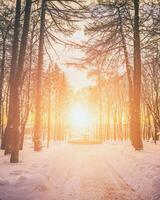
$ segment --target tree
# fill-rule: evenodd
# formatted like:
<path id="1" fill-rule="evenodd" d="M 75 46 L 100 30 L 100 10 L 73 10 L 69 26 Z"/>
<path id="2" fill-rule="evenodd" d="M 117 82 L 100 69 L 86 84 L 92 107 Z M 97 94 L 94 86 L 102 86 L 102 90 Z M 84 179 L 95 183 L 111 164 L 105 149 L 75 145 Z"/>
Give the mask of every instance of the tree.
<path id="1" fill-rule="evenodd" d="M 133 83 L 134 87 L 133 92 L 133 113 L 134 111 L 133 118 L 133 126 L 131 132 L 133 140 L 133 145 L 137 151 L 138 150 L 144 149 L 143 148 L 141 136 L 141 119 L 140 106 L 141 88 L 141 60 L 140 39 L 139 20 L 139 0 L 134 0 L 134 13 L 135 11 L 134 18 L 134 29 L 133 27 L 134 35 L 134 68 Z"/>
<path id="2" fill-rule="evenodd" d="M 15 73 L 15 77 L 13 85 L 14 85 L 13 107 L 14 118 L 13 123 L 12 142 L 11 159 L 10 161 L 14 163 L 19 161 L 19 154 L 20 136 L 20 97 L 22 85 L 22 78 L 24 66 L 26 52 L 28 37 L 30 22 L 30 16 L 31 10 L 32 0 L 26 0 L 25 10 L 24 19 L 23 30 L 22 34 L 20 47 L 19 54 L 16 71 Z"/>
<path id="3" fill-rule="evenodd" d="M 2 148 L 5 149 L 5 154 L 7 154 L 11 152 L 11 138 L 13 127 L 13 120 L 14 116 L 13 109 L 13 104 L 14 88 L 15 72 L 17 63 L 18 51 L 19 30 L 20 26 L 20 20 L 21 4 L 21 0 L 17 0 L 16 3 L 16 8 L 15 12 L 16 12 L 15 16 L 14 29 L 14 33 L 12 46 L 12 50 L 11 67 L 9 84 L 10 88 L 9 103 L 9 108 L 8 115 L 7 126 L 6 126 L 4 135 L 2 141 Z"/>
<path id="4" fill-rule="evenodd" d="M 128 81 L 128 89 L 130 117 L 129 116 L 130 126 L 130 132 L 132 145 L 137 149 L 142 149 L 141 135 L 140 131 L 138 133 L 138 125 L 140 130 L 140 93 L 141 75 L 140 71 L 141 65 L 140 54 L 139 21 L 139 9 L 137 12 L 137 3 L 134 4 L 135 13 L 134 20 L 134 26 L 133 21 L 130 10 L 133 6 L 131 2 L 121 1 L 104 1 L 97 5 L 93 6 L 90 10 L 91 14 L 91 19 L 93 22 L 89 23 L 86 30 L 91 36 L 88 43 L 83 47 L 87 54 L 86 63 L 93 63 L 95 59 L 102 59 L 104 64 L 107 65 L 108 62 L 114 69 L 117 61 L 117 66 L 125 63 L 126 69 L 126 73 Z M 128 51 L 133 51 L 134 57 L 132 66 L 130 63 Z M 131 49 L 132 43 L 132 41 L 135 48 Z M 139 112 L 139 116 L 137 113 L 134 112 Z M 121 54 L 123 57 L 121 58 Z M 133 40 L 130 39 L 133 38 Z"/>
<path id="5" fill-rule="evenodd" d="M 46 4 L 46 0 L 42 0 L 41 9 L 40 26 L 39 44 L 38 53 L 37 71 L 36 78 L 36 99 L 35 116 L 35 122 L 34 139 L 34 150 L 36 151 L 40 151 L 42 147 L 41 140 L 42 135 L 41 134 L 41 123 L 42 123 L 41 119 L 42 115 L 41 110 L 41 93 L 42 87 L 41 89 L 42 73 L 43 64 L 44 48 L 44 40 L 45 24 L 45 20 Z"/>
<path id="6" fill-rule="evenodd" d="M 77 8 L 77 4 L 79 8 L 80 6 L 81 5 L 77 2 L 72 0 L 67 2 L 62 0 L 63 1 L 52 1 L 42 0 L 41 5 L 40 27 L 39 43 L 38 54 L 37 70 L 36 81 L 36 93 L 35 114 L 35 118 L 34 139 L 34 150 L 36 151 L 40 151 L 42 146 L 41 142 L 42 132 L 41 128 L 42 122 L 42 101 L 41 97 L 42 93 L 41 83 L 42 81 L 42 75 L 43 63 L 44 51 L 45 49 L 47 54 L 49 53 L 46 49 L 44 35 L 49 45 L 50 43 L 51 48 L 54 49 L 51 43 L 51 39 L 62 44 L 64 44 L 63 40 L 56 36 L 55 32 L 59 32 L 65 34 L 71 34 L 75 28 L 73 22 L 74 22 L 73 18 L 75 18 L 79 15 L 80 9 Z M 45 17 L 47 14 L 47 20 Z M 73 7 L 75 4 L 75 8 Z"/>
<path id="7" fill-rule="evenodd" d="M 9 51 L 11 44 L 12 31 L 13 21 L 13 9 L 12 7 L 8 7 L 4 1 L 2 4 L 1 14 L 0 19 L 1 17 L 0 24 L 0 31 L 2 48 L 1 51 L 1 61 L 0 70 L 1 68 L 0 75 L 0 131 L 3 138 L 3 124 L 4 118 L 3 120 L 4 114 L 4 90 L 4 86 L 5 78 L 6 78 L 8 74 L 6 69 L 6 65 L 7 65 L 9 60 L 10 59 L 6 58 L 6 54 L 10 52 Z"/>

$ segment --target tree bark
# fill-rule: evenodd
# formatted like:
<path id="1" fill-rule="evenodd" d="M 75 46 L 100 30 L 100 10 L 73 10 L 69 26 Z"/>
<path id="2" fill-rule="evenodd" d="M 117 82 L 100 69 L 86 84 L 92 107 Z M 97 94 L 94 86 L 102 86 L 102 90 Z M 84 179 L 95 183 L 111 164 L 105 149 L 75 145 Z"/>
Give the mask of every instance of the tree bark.
<path id="1" fill-rule="evenodd" d="M 13 109 L 13 102 L 14 90 L 14 86 L 15 72 L 17 63 L 18 51 L 19 30 L 20 26 L 20 20 L 21 4 L 21 0 L 17 0 L 16 3 L 16 11 L 14 27 L 14 32 L 12 50 L 11 67 L 10 73 L 9 88 L 10 86 L 9 104 L 8 116 L 7 125 L 5 129 L 4 135 L 2 141 L 1 148 L 4 149 L 5 149 L 5 154 L 7 154 L 11 152 L 11 140 L 13 125 L 13 120 L 14 116 Z"/>
<path id="2" fill-rule="evenodd" d="M 20 96 L 22 85 L 22 78 L 24 65 L 25 59 L 26 50 L 28 38 L 29 29 L 30 21 L 30 16 L 31 10 L 32 0 L 26 0 L 25 11 L 24 19 L 23 30 L 20 47 L 19 57 L 16 72 L 16 78 L 14 81 L 14 87 L 13 106 L 14 119 L 13 122 L 13 138 L 11 148 L 11 155 L 10 162 L 13 163 L 19 162 L 17 161 L 20 159 L 18 159 L 20 140 Z"/>
<path id="3" fill-rule="evenodd" d="M 134 128 L 134 122 L 133 118 L 134 114 L 133 103 L 133 81 L 131 75 L 131 69 L 129 59 L 128 52 L 127 48 L 126 41 L 124 34 L 122 20 L 120 10 L 118 9 L 119 18 L 120 22 L 120 31 L 122 40 L 122 44 L 123 48 L 125 61 L 127 76 L 128 82 L 129 100 L 129 107 L 128 105 L 129 109 L 129 132 L 131 143 L 134 147 L 134 134 L 132 133 Z"/>
<path id="4" fill-rule="evenodd" d="M 135 11 L 134 20 L 134 66 L 133 83 L 134 87 L 133 94 L 133 109 L 134 115 L 132 116 L 133 118 L 133 127 L 132 131 L 133 145 L 136 150 L 142 150 L 143 148 L 142 140 L 141 135 L 141 119 L 140 106 L 141 88 L 141 59 L 140 40 L 139 21 L 139 0 L 134 0 L 134 13 Z"/>
<path id="5" fill-rule="evenodd" d="M 2 61 L 1 65 L 0 80 L 0 130 L 1 138 L 3 138 L 3 92 L 4 76 L 5 65 L 6 49 L 6 37 L 7 36 L 3 37 L 2 52 Z"/>
<path id="6" fill-rule="evenodd" d="M 45 23 L 45 12 L 46 0 L 42 0 L 41 9 L 41 14 L 40 31 L 39 41 L 38 58 L 37 70 L 36 85 L 36 97 L 35 114 L 35 121 L 34 138 L 34 150 L 36 151 L 40 151 L 42 148 L 41 140 L 42 136 L 42 126 L 42 118 L 41 105 L 42 107 L 41 98 L 41 89 L 42 91 L 41 85 L 43 62 L 44 45 L 44 41 Z"/>

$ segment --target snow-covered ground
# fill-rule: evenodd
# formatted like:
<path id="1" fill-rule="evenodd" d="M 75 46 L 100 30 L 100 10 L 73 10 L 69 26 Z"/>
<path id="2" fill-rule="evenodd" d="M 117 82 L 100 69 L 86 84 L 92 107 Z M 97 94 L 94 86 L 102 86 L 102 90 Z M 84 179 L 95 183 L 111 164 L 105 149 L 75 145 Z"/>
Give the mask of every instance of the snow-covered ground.
<path id="1" fill-rule="evenodd" d="M 34 152 L 31 144 L 27 143 L 21 155 L 21 162 L 17 164 L 10 164 L 8 156 L 3 157 L 3 151 L 0 152 L 0 200 L 138 200 L 142 199 L 147 200 L 160 200 L 160 144 L 156 145 L 152 143 L 144 143 L 144 151 L 138 152 L 134 151 L 128 143 L 124 142 L 109 142 L 102 145 L 74 145 L 63 143 L 54 143 L 49 149 L 45 149 L 41 152 Z"/>

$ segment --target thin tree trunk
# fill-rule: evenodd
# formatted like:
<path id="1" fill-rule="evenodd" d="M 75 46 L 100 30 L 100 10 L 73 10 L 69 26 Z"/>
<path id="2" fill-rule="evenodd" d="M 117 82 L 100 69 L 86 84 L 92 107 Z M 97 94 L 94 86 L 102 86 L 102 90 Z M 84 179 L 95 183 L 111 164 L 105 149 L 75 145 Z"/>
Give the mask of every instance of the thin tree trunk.
<path id="1" fill-rule="evenodd" d="M 45 9 L 46 0 L 42 0 L 41 9 L 41 15 L 40 32 L 39 41 L 38 58 L 37 70 L 36 85 L 36 97 L 35 114 L 35 121 L 34 138 L 34 150 L 36 151 L 40 151 L 42 148 L 41 140 L 42 134 L 42 116 L 41 105 L 42 107 L 41 98 L 41 93 L 42 87 L 41 89 L 42 73 L 43 63 L 44 45 L 44 41 L 45 23 Z"/>
<path id="2" fill-rule="evenodd" d="M 47 147 L 49 147 L 50 140 L 51 130 L 51 95 L 49 90 L 48 103 L 48 132 L 47 143 Z"/>
<path id="3" fill-rule="evenodd" d="M 0 130 L 1 138 L 3 138 L 3 92 L 4 76 L 5 63 L 6 51 L 6 37 L 3 38 L 2 51 L 2 62 L 1 66 L 0 79 Z"/>
<path id="4" fill-rule="evenodd" d="M 131 71 L 129 59 L 128 52 L 127 48 L 126 41 L 124 34 L 121 15 L 119 8 L 118 11 L 120 22 L 120 33 L 121 33 L 123 49 L 124 53 L 126 69 L 128 82 L 129 88 L 128 86 L 129 94 L 129 133 L 131 142 L 134 147 L 134 136 L 133 132 L 134 126 L 134 122 L 133 115 L 134 117 L 133 101 L 133 82 L 131 76 Z"/>
<path id="5" fill-rule="evenodd" d="M 143 147 L 141 135 L 141 120 L 140 105 L 141 87 L 141 55 L 140 44 L 140 40 L 139 21 L 139 0 L 134 0 L 134 9 L 135 13 L 134 20 L 134 75 L 133 80 L 134 84 L 133 99 L 133 105 L 132 105 L 134 110 L 132 111 L 134 112 L 133 119 L 133 126 L 132 133 L 133 141 L 133 145 L 136 150 L 140 150 L 144 148 Z"/>
<path id="6" fill-rule="evenodd" d="M 99 117 L 98 121 L 99 129 L 98 131 L 99 133 L 98 136 L 99 134 L 99 139 L 102 140 L 103 140 L 102 125 L 102 84 L 101 75 L 100 66 L 98 62 L 97 61 L 98 69 L 98 77 L 97 82 L 98 80 L 98 99 L 99 97 L 98 102 L 98 116 L 99 114 L 98 119 Z"/>
<path id="7" fill-rule="evenodd" d="M 25 129 L 25 128 L 28 118 L 30 110 L 30 91 L 31 87 L 30 89 L 31 81 L 31 76 L 32 62 L 33 46 L 33 42 L 34 28 L 36 27 L 33 27 L 33 29 L 31 33 L 30 46 L 29 64 L 29 73 L 28 71 L 29 75 L 27 89 L 27 100 L 26 111 L 25 118 L 22 125 L 20 126 L 22 126 L 21 131 L 21 137 L 20 146 L 20 150 L 24 149 L 23 148 L 24 139 Z"/>
<path id="8" fill-rule="evenodd" d="M 51 87 L 50 74 L 50 70 L 51 72 L 50 67 L 49 65 L 49 84 L 48 99 L 48 127 L 47 142 L 47 147 L 49 147 L 50 140 L 51 130 Z"/>

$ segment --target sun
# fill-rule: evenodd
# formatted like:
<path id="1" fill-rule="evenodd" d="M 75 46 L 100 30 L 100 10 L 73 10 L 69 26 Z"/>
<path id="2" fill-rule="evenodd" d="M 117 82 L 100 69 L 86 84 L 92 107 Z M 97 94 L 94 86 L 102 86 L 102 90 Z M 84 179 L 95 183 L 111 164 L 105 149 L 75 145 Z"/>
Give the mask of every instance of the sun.
<path id="1" fill-rule="evenodd" d="M 88 109 L 87 106 L 85 106 L 81 104 L 76 104 L 78 105 L 74 105 L 71 110 L 71 122 L 72 126 L 82 128 L 86 128 L 89 124 L 90 118 L 90 114 Z"/>

